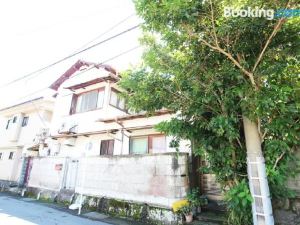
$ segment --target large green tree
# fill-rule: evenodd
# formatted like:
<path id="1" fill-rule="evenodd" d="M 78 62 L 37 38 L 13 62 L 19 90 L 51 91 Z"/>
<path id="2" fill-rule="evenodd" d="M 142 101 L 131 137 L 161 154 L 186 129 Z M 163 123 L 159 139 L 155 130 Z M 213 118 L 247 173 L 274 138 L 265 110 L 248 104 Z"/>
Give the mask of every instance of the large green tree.
<path id="1" fill-rule="evenodd" d="M 299 36 L 299 17 L 280 17 L 272 19 L 263 17 L 224 17 L 224 7 L 279 9 L 296 8 L 296 1 L 262 1 L 241 0 L 237 1 L 179 0 L 136 0 L 135 4 L 138 13 L 145 21 L 143 25 L 144 35 L 141 41 L 146 48 L 141 66 L 132 69 L 123 74 L 120 84 L 126 91 L 125 96 L 128 100 L 129 107 L 137 111 L 145 110 L 150 113 L 163 108 L 167 108 L 177 113 L 177 117 L 170 121 L 161 123 L 157 128 L 175 137 L 173 143 L 174 147 L 180 138 L 191 140 L 194 155 L 206 155 L 209 162 L 209 170 L 215 173 L 226 194 L 229 212 L 229 224 L 251 224 L 250 206 L 259 207 L 261 202 L 265 205 L 271 203 L 267 193 L 262 199 L 251 198 L 249 194 L 247 172 L 247 162 L 258 161 L 261 168 L 257 175 L 262 181 L 266 172 L 269 182 L 249 182 L 253 194 L 256 188 L 266 190 L 269 184 L 273 198 L 290 197 L 292 193 L 286 189 L 286 181 L 290 175 L 294 175 L 296 162 L 294 152 L 299 144 L 299 73 L 300 69 L 299 60 L 300 41 Z M 257 171 L 248 164 L 248 168 L 256 175 Z M 266 169 L 262 161 L 265 157 Z M 272 218 L 265 219 L 271 223 Z M 258 218 L 254 215 L 254 221 Z"/>

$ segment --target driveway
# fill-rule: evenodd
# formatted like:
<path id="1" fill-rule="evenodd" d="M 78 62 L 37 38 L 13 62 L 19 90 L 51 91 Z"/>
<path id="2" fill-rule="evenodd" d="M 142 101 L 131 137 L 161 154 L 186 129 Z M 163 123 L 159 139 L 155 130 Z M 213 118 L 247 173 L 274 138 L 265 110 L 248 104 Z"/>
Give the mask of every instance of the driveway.
<path id="1" fill-rule="evenodd" d="M 0 225 L 109 225 L 110 223 L 95 221 L 70 214 L 66 212 L 55 209 L 44 204 L 39 203 L 31 199 L 18 199 L 11 196 L 0 194 Z"/>

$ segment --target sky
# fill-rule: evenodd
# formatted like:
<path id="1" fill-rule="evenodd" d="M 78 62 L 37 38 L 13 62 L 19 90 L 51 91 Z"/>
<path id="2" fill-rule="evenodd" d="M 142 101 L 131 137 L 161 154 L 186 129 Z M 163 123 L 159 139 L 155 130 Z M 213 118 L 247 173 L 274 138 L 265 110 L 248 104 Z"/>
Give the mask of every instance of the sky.
<path id="1" fill-rule="evenodd" d="M 90 45 L 94 44 L 136 25 L 140 23 L 141 19 L 136 16 L 134 6 L 131 0 L 31 0 L 11 0 L 9 1 L 1 1 L 0 6 L 0 25 L 1 29 L 0 42 L 0 59 L 1 63 L 0 84 L 0 107 L 4 107 L 19 102 L 32 96 L 39 95 L 45 91 L 39 92 L 42 89 L 47 87 L 79 59 L 91 62 L 99 63 L 135 47 L 139 45 L 138 39 L 142 32 L 138 29 L 134 30 L 85 52 L 71 58 L 51 68 L 22 81 L 16 82 L 11 85 L 5 84 L 48 65 Z M 142 48 L 140 47 L 118 58 L 106 63 L 121 71 L 139 63 L 142 52 Z M 104 35 L 99 36 L 124 19 L 125 21 Z"/>

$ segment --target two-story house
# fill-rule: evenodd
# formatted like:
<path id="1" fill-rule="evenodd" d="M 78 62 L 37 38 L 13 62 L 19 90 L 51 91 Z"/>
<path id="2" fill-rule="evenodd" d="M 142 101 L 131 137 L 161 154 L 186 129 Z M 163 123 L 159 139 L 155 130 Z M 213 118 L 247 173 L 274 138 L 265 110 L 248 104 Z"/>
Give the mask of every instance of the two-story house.
<path id="1" fill-rule="evenodd" d="M 57 79 L 50 87 L 57 92 L 50 132 L 50 138 L 47 142 L 49 156 L 34 159 L 29 181 L 28 187 L 32 192 L 37 190 L 42 194 L 51 191 L 60 198 L 60 193 L 68 191 L 74 195 L 94 196 L 100 198 L 106 198 L 152 205 L 170 209 L 173 202 L 184 197 L 189 187 L 187 161 L 190 150 L 188 141 L 182 141 L 178 153 L 169 145 L 173 138 L 154 130 L 154 126 L 162 121 L 168 120 L 175 115 L 166 110 L 159 111 L 149 117 L 143 113 L 133 114 L 128 112 L 125 101 L 118 95 L 122 90 L 118 87 L 117 83 L 120 78 L 118 73 L 108 65 L 99 65 L 82 61 L 78 61 Z"/>
<path id="2" fill-rule="evenodd" d="M 52 110 L 54 102 L 52 97 L 37 97 L 0 109 L 1 122 L 0 127 L 0 180 L 4 183 L 17 183 L 21 182 L 20 177 L 22 174 L 23 160 L 25 156 L 33 156 L 38 155 L 39 150 L 44 148 L 43 138 L 47 135 L 52 117 Z"/>

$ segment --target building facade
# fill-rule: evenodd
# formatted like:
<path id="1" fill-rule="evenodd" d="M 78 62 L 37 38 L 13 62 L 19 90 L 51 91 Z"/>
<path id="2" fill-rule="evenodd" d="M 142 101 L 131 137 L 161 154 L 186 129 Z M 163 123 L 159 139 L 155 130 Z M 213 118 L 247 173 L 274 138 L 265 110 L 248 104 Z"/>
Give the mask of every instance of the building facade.
<path id="1" fill-rule="evenodd" d="M 43 137 L 47 135 L 52 117 L 52 110 L 54 102 L 52 98 L 40 97 L 6 107 L 0 110 L 1 121 L 0 142 L 0 180 L 16 184 L 23 181 L 20 180 L 22 172 L 24 157 L 29 156 L 37 156 L 39 153 L 39 148 L 44 149 Z"/>
<path id="2" fill-rule="evenodd" d="M 123 91 L 118 87 L 117 83 L 120 78 L 114 69 L 106 65 L 98 65 L 81 61 L 78 61 L 57 80 L 50 87 L 57 92 L 50 132 L 50 136 L 46 141 L 46 146 L 39 156 L 33 159 L 28 188 L 44 194 L 57 195 L 59 199 L 63 193 L 68 196 L 70 202 L 76 202 L 73 196 L 80 195 L 93 197 L 114 199 L 142 204 L 148 204 L 170 209 L 173 202 L 186 196 L 189 187 L 188 170 L 188 159 L 190 152 L 189 141 L 180 142 L 179 152 L 169 146 L 172 138 L 156 130 L 154 126 L 163 121 L 169 120 L 175 115 L 166 110 L 158 111 L 149 117 L 144 113 L 132 113 L 127 110 L 125 101 L 118 94 Z"/>

